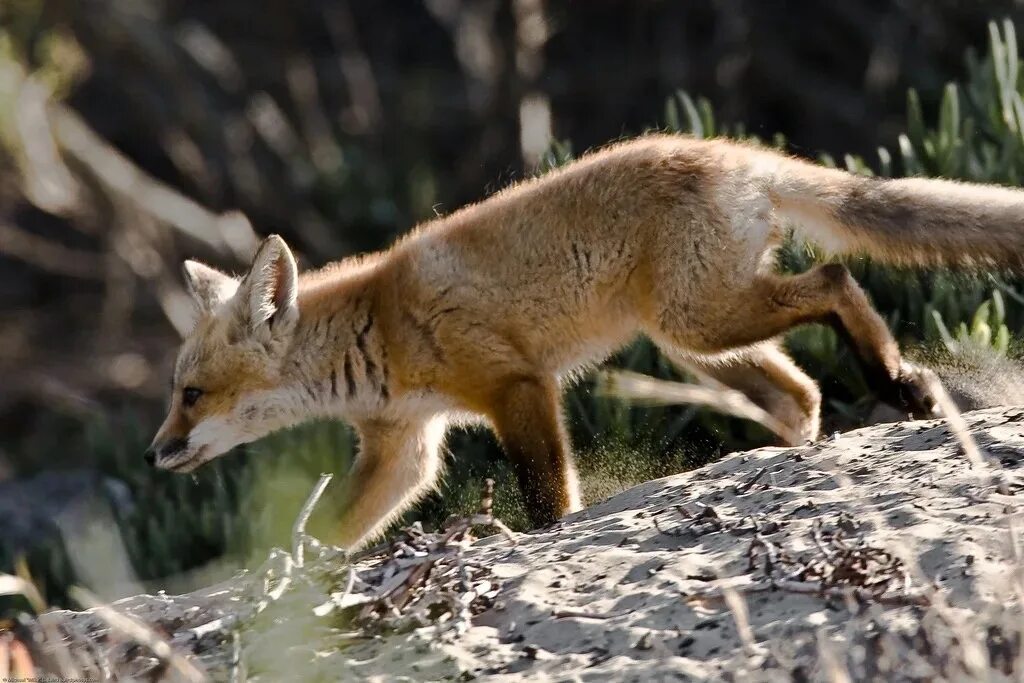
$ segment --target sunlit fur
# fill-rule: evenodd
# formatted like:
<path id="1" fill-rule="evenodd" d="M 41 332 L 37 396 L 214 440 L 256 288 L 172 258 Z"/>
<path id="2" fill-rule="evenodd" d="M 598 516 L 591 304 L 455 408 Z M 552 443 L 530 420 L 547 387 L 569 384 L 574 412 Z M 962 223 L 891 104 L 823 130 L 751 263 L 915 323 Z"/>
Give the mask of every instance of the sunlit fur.
<path id="1" fill-rule="evenodd" d="M 346 260 L 298 277 L 293 256 L 280 237 L 264 241 L 247 276 L 237 280 L 190 261 L 185 272 L 197 305 L 197 324 L 183 345 L 176 368 L 169 415 L 154 442 L 158 466 L 183 472 L 276 429 L 324 415 L 349 421 L 359 434 L 361 453 L 345 485 L 345 507 L 335 540 L 349 547 L 364 541 L 436 482 L 445 430 L 452 421 L 480 420 L 493 427 L 519 478 L 529 512 L 538 526 L 580 506 L 578 487 L 561 414 L 560 384 L 645 332 L 673 360 L 741 390 L 807 440 L 817 437 L 821 393 L 773 341 L 793 326 L 808 322 L 832 323 L 852 341 L 877 392 L 916 415 L 932 411 L 923 371 L 904 362 L 888 329 L 844 267 L 830 263 L 793 277 L 776 274 L 773 257 L 791 220 L 801 235 L 837 253 L 865 253 L 885 262 L 1020 267 L 1024 258 L 1024 196 L 1019 191 L 943 181 L 870 179 L 814 165 L 754 146 L 673 136 L 650 136 L 616 145 L 419 227 L 385 252 Z M 204 391 L 192 408 L 181 403 L 185 386 Z"/>

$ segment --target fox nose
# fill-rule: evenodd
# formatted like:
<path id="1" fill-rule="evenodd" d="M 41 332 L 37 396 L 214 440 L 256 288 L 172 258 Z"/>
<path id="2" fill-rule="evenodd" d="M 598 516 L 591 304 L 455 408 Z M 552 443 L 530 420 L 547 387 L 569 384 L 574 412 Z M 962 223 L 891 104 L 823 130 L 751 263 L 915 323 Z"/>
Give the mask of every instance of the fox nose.
<path id="1" fill-rule="evenodd" d="M 156 466 L 158 458 L 164 460 L 177 456 L 189 446 L 187 440 L 180 438 L 172 438 L 165 440 L 155 442 L 148 448 L 144 455 L 145 462 L 152 466 Z"/>

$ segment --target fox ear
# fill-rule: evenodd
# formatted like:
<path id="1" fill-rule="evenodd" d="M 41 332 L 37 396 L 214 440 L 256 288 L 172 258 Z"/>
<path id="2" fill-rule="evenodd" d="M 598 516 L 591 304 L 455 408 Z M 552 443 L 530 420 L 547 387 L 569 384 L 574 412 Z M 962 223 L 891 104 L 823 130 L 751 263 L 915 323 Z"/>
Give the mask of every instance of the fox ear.
<path id="1" fill-rule="evenodd" d="M 272 234 L 262 242 L 256 253 L 250 270 L 243 280 L 239 298 L 239 304 L 252 332 L 261 336 L 277 335 L 290 329 L 298 319 L 297 295 L 298 283 L 297 265 L 294 256 L 282 238 Z"/>
<path id="2" fill-rule="evenodd" d="M 231 298 L 235 293 L 239 285 L 238 280 L 220 271 L 193 260 L 186 260 L 183 265 L 184 274 L 187 287 L 201 313 L 208 313 L 221 303 Z"/>

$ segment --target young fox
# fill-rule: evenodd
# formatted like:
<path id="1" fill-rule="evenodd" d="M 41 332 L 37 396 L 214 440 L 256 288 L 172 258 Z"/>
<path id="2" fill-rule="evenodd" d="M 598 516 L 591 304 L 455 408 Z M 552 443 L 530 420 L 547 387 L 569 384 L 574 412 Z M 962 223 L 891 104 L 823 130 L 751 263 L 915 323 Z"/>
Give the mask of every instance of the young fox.
<path id="1" fill-rule="evenodd" d="M 579 490 L 560 410 L 560 382 L 644 333 L 675 362 L 702 371 L 747 394 L 806 440 L 818 435 L 820 395 L 815 383 L 795 366 L 774 340 L 803 322 L 829 322 L 851 342 L 880 397 L 918 417 L 934 413 L 925 371 L 902 360 L 895 339 L 844 266 L 832 262 L 795 276 L 775 273 L 774 255 L 790 222 L 803 237 L 836 254 L 865 254 L 888 264 L 1018 267 L 1024 265 L 1024 191 L 939 180 L 866 178 L 808 163 L 775 152 L 731 142 L 656 135 L 618 144 L 419 227 L 386 251 L 342 261 L 300 276 L 290 249 L 277 235 L 264 240 L 247 275 L 238 279 L 191 260 L 184 263 L 187 282 L 198 308 L 197 320 L 176 361 L 170 412 L 147 454 L 148 461 L 162 469 L 185 473 L 243 443 L 317 416 L 349 420 L 359 434 L 360 452 L 346 484 L 345 505 L 335 541 L 349 549 L 367 540 L 434 484 L 442 467 L 442 443 L 449 424 L 481 419 L 493 428 L 514 468 L 534 524 L 542 526 L 580 507 Z"/>

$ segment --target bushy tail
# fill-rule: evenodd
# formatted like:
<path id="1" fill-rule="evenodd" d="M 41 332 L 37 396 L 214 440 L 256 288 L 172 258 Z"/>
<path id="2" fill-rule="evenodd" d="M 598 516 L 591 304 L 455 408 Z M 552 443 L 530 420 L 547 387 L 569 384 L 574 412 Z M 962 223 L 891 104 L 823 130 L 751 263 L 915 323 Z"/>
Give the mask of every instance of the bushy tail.
<path id="1" fill-rule="evenodd" d="M 800 235 L 834 253 L 867 255 L 882 262 L 899 265 L 935 265 L 1024 270 L 1024 191 L 1005 187 L 924 178 L 876 179 L 825 168 L 794 159 L 787 159 L 777 169 L 771 182 L 779 211 L 794 222 Z"/>

